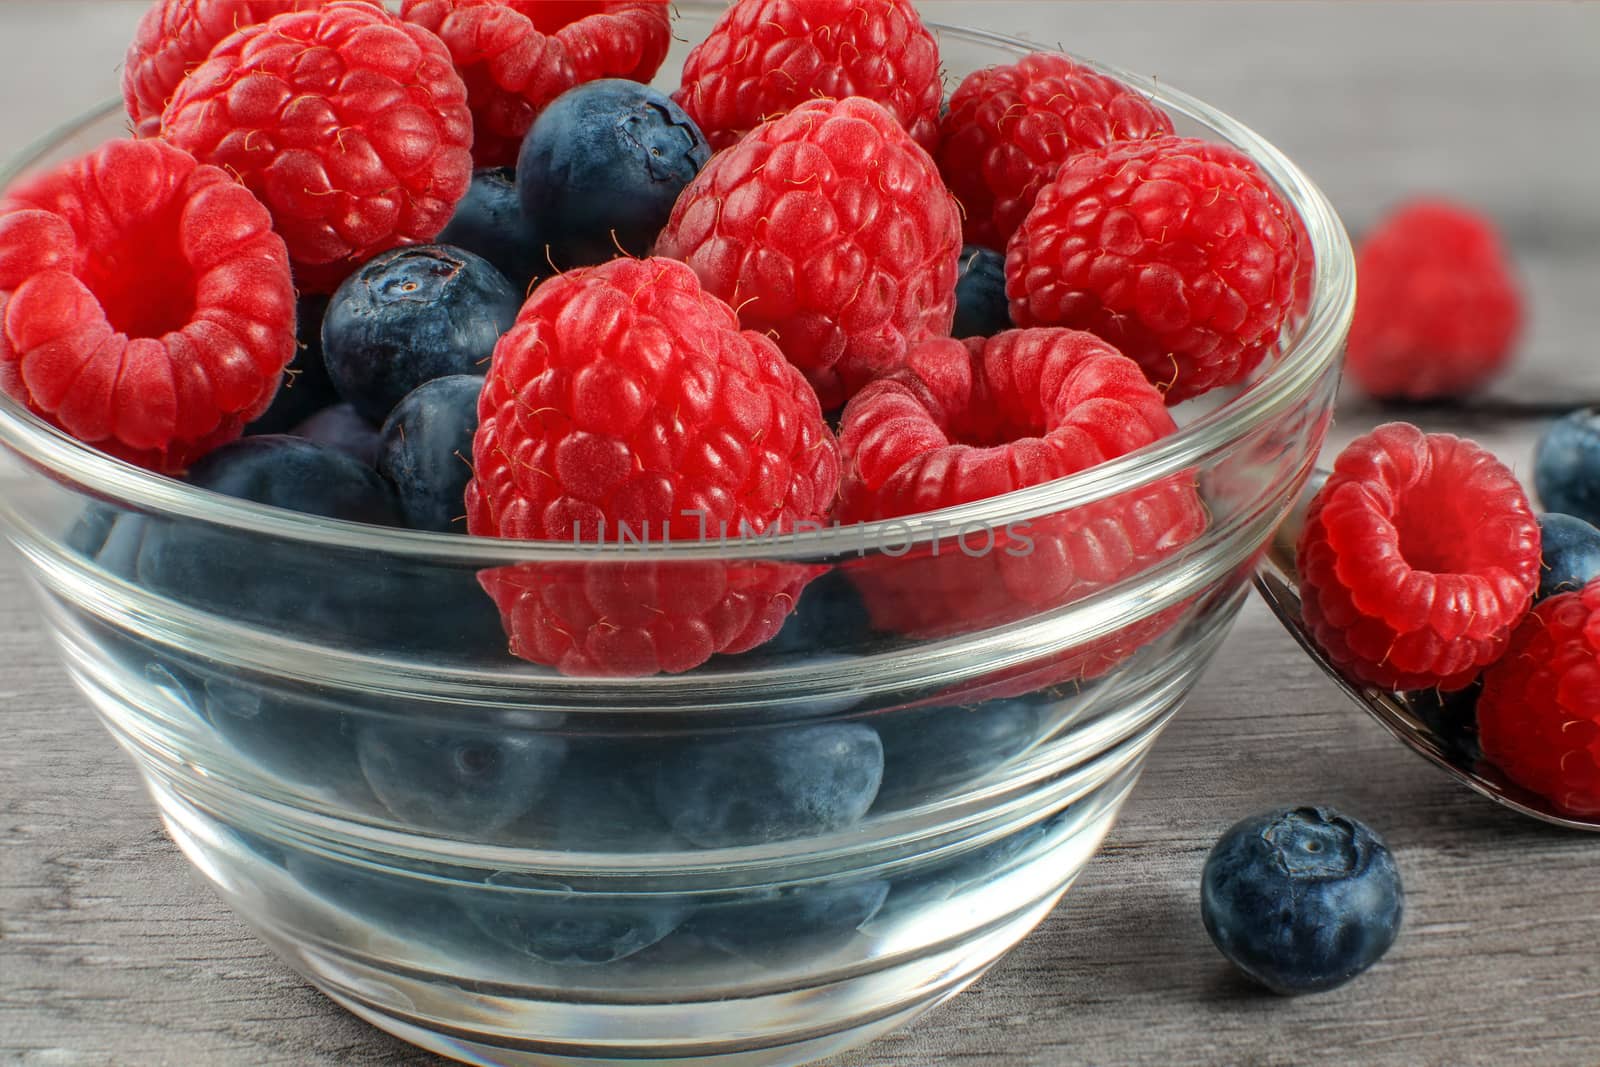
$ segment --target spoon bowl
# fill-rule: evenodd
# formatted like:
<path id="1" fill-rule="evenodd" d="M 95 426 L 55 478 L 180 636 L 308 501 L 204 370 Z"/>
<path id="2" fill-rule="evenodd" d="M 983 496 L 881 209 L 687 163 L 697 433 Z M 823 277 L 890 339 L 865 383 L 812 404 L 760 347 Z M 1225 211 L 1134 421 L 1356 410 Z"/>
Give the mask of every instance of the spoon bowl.
<path id="1" fill-rule="evenodd" d="M 1262 599 L 1309 656 L 1338 686 L 1341 690 L 1403 744 L 1474 791 L 1522 815 L 1565 828 L 1595 832 L 1600 830 L 1600 820 L 1585 819 L 1557 809 L 1549 800 L 1514 783 L 1495 764 L 1474 755 L 1459 740 L 1444 733 L 1427 718 L 1419 695 L 1382 690 L 1348 678 L 1337 665 L 1330 661 L 1307 630 L 1303 616 L 1295 549 L 1304 520 L 1305 506 L 1326 475 L 1318 471 L 1303 492 L 1302 499 L 1274 536 L 1253 580 Z"/>

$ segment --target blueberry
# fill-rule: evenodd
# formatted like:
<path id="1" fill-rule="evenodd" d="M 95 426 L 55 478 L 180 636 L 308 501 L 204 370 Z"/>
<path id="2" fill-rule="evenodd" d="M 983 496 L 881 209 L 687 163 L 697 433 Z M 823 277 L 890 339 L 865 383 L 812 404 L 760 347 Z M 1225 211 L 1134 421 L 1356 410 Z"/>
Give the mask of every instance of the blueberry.
<path id="1" fill-rule="evenodd" d="M 846 938 L 878 914 L 889 892 L 889 882 L 879 879 L 816 885 L 790 885 L 753 890 L 699 909 L 684 929 L 716 946 L 734 952 L 790 947 L 815 952 L 825 947 L 830 940 Z"/>
<path id="2" fill-rule="evenodd" d="M 311 441 L 334 449 L 352 457 L 367 466 L 375 466 L 380 447 L 380 431 L 349 403 L 339 403 L 316 412 L 289 431 L 290 435 Z"/>
<path id="3" fill-rule="evenodd" d="M 974 707 L 949 706 L 909 709 L 875 715 L 872 723 L 881 736 L 884 752 L 884 776 L 878 799 L 879 808 L 927 802 L 966 788 L 995 768 L 1023 753 L 1037 738 L 1043 718 L 1042 709 L 1026 699 L 993 700 Z"/>
<path id="4" fill-rule="evenodd" d="M 556 883 L 503 873 L 489 878 L 491 889 L 464 890 L 457 899 L 469 919 L 495 942 L 548 963 L 562 965 L 602 965 L 617 962 L 656 944 L 675 931 L 689 915 L 690 907 L 683 897 L 578 893 Z"/>
<path id="5" fill-rule="evenodd" d="M 246 434 L 272 434 L 289 432 L 316 412 L 337 403 L 339 398 L 327 371 L 322 349 L 321 326 L 329 300 L 326 295 L 310 295 L 300 298 L 297 307 L 297 352 L 285 371 L 285 379 L 267 410 L 247 427 Z"/>
<path id="6" fill-rule="evenodd" d="M 688 846 L 670 830 L 654 803 L 653 785 L 658 765 L 659 743 L 612 738 L 572 740 L 568 759 L 548 805 L 541 805 L 552 822 L 549 840 L 554 847 L 565 851 L 638 853 L 682 850 Z"/>
<path id="7" fill-rule="evenodd" d="M 1534 479 L 1538 496 L 1545 510 L 1565 514 L 1600 527 L 1600 410 L 1587 409 L 1574 412 L 1553 424 L 1539 441 L 1535 456 Z"/>
<path id="8" fill-rule="evenodd" d="M 656 781 L 657 807 L 676 832 L 699 846 L 712 848 L 753 844 L 817 835 L 844 829 L 858 822 L 871 806 L 881 783 L 884 763 L 883 746 L 873 728 L 860 724 L 826 724 L 814 726 L 791 727 L 685 744 L 662 762 Z"/>
<path id="9" fill-rule="evenodd" d="M 951 336 L 958 338 L 989 337 L 1012 328 L 1005 288 L 1005 257 L 1000 253 L 975 245 L 967 245 L 962 248 L 956 291 L 956 310 Z"/>
<path id="10" fill-rule="evenodd" d="M 380 424 L 405 395 L 426 381 L 451 374 L 484 374 L 498 338 L 513 324 L 523 302 L 523 293 L 480 256 L 448 245 L 408 246 L 380 254 L 347 279 L 334 294 L 323 323 L 322 336 L 328 371 L 341 396 L 372 422 Z"/>
<path id="11" fill-rule="evenodd" d="M 455 833 L 494 833 L 523 816 L 551 789 L 566 753 L 566 742 L 559 737 L 530 731 L 500 732 L 463 728 L 449 729 L 375 720 L 359 725 L 355 731 L 355 747 L 360 768 L 371 791 L 398 820 L 418 828 Z"/>
<path id="12" fill-rule="evenodd" d="M 346 717 L 336 708 L 318 701 L 298 699 L 204 672 L 196 695 L 206 721 L 241 758 L 256 765 L 257 772 L 303 787 L 309 787 L 340 798 L 346 806 L 370 808 L 372 804 L 357 764 L 353 742 Z"/>
<path id="13" fill-rule="evenodd" d="M 452 375 L 429 381 L 406 395 L 390 414 L 383 427 L 376 468 L 395 486 L 404 518 L 413 529 L 466 533 L 464 494 L 471 476 L 472 442 L 478 423 L 477 402 L 485 379 L 471 375 Z"/>
<path id="14" fill-rule="evenodd" d="M 645 256 L 664 226 L 679 195 L 709 158 L 710 150 L 703 135 L 687 113 L 662 92 L 629 80 L 603 79 L 583 84 L 561 95 L 538 116 L 522 145 L 516 174 L 524 217 L 547 244 L 549 261 L 561 270 L 600 263 L 622 254 Z"/>
<path id="15" fill-rule="evenodd" d="M 285 869 L 301 888 L 321 898 L 340 912 L 359 917 L 383 929 L 388 935 L 410 942 L 422 941 L 458 952 L 478 950 L 481 939 L 458 905 L 450 888 L 442 883 L 329 858 L 306 851 L 285 849 Z"/>
<path id="16" fill-rule="evenodd" d="M 437 238 L 438 243 L 458 247 L 485 258 L 512 283 L 526 292 L 533 278 L 549 268 L 544 260 L 543 242 L 524 221 L 513 168 L 483 168 L 474 172 L 468 192 L 458 204 L 452 218 Z"/>
<path id="17" fill-rule="evenodd" d="M 329 446 L 285 435 L 264 435 L 241 439 L 212 452 L 192 466 L 186 480 L 196 486 L 233 497 L 308 514 L 347 521 L 390 526 L 402 525 L 393 490 L 372 468 Z"/>
<path id="18" fill-rule="evenodd" d="M 1566 514 L 1545 513 L 1538 516 L 1542 542 L 1540 580 L 1535 600 L 1542 600 L 1559 593 L 1579 590 L 1600 575 L 1600 530 L 1590 523 Z"/>
<path id="19" fill-rule="evenodd" d="M 121 513 L 113 506 L 93 500 L 88 500 L 62 538 L 66 547 L 87 559 L 96 559 L 103 550 L 117 523 Z"/>
<path id="20" fill-rule="evenodd" d="M 835 567 L 812 581 L 804 589 L 794 610 L 785 621 L 781 630 L 769 641 L 742 655 L 744 660 L 761 660 L 802 657 L 828 652 L 859 653 L 869 641 L 873 632 L 870 619 L 860 594 L 845 572 Z"/>
<path id="21" fill-rule="evenodd" d="M 1445 693 L 1435 690 L 1422 690 L 1407 694 L 1410 709 L 1424 722 L 1447 753 L 1470 764 L 1475 763 L 1482 758 L 1476 724 L 1476 705 L 1482 686 L 1481 678 L 1462 690 Z"/>
<path id="22" fill-rule="evenodd" d="M 1201 908 L 1205 928 L 1222 953 L 1240 969 L 1272 991 L 1287 995 L 1327 990 L 1346 982 L 1374 964 L 1394 942 L 1402 920 L 1403 894 L 1393 858 L 1379 837 L 1361 822 L 1320 806 L 1280 809 L 1244 819 L 1225 832 L 1209 854 L 1202 873 Z"/>

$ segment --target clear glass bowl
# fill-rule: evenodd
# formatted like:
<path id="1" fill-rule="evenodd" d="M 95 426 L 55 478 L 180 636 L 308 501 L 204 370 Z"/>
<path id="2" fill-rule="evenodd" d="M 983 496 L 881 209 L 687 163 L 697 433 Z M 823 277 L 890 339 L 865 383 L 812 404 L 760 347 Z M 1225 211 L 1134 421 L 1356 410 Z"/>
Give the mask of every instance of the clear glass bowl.
<path id="1" fill-rule="evenodd" d="M 656 1060 L 786 1065 L 825 1055 L 893 1029 L 972 982 L 1049 913 L 1109 830 L 1155 739 L 1222 640 L 1239 607 L 1253 563 L 1307 476 L 1327 428 L 1354 291 L 1350 247 L 1328 202 L 1290 162 L 1246 128 L 1171 88 L 1112 70 L 1162 103 L 1184 132 L 1233 143 L 1255 158 L 1305 219 L 1317 257 L 1312 299 L 1271 362 L 1244 387 L 1179 408 L 1181 432 L 1155 446 L 1069 479 L 904 522 L 727 543 L 595 547 L 491 541 L 380 529 L 299 516 L 199 491 L 101 457 L 0 398 L 0 443 L 15 465 L 0 503 L 0 526 L 19 549 L 68 670 L 145 777 L 173 838 L 227 901 L 286 961 L 334 999 L 382 1028 L 444 1055 L 497 1064 Z M 527 584 L 534 609 L 603 589 L 621 613 L 661 611 L 689 596 L 756 611 L 799 594 L 799 608 L 777 640 L 675 676 L 576 678 L 512 658 L 479 577 L 489 571 Z M 1063 560 L 1116 554 L 1104 518 L 1136 515 L 1173 489 L 1199 493 L 1209 520 L 1200 536 L 1106 584 L 1050 582 Z M 1030 52 L 1030 44 L 970 29 L 938 29 L 950 78 Z M 29 152 L 6 177 L 83 152 L 123 131 L 120 112 L 108 106 Z M 668 85 L 714 13 L 688 8 L 660 82 Z M 986 533 L 1022 527 L 1056 569 L 1005 556 Z"/>

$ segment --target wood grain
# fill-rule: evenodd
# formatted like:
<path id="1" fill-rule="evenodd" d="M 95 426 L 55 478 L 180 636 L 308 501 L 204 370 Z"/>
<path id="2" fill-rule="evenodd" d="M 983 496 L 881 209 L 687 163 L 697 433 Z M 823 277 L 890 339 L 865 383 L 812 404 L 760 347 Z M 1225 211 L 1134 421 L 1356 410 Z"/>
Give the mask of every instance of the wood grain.
<path id="1" fill-rule="evenodd" d="M 1600 840 L 1524 822 L 1463 790 L 1396 745 L 1324 682 L 1260 606 L 1251 602 L 1209 673 L 1158 747 L 1116 830 L 1059 911 L 976 987 L 901 1033 L 829 1062 L 835 1067 L 1116 1064 L 1570 1064 L 1600 1061 L 1600 910 L 1595 907 Z M 1441 190 L 1491 209 L 1507 228 L 1532 299 L 1531 330 L 1502 395 L 1545 400 L 1600 396 L 1600 253 L 1593 178 L 1600 170 L 1599 6 L 1575 4 L 926 4 L 933 16 L 1010 30 L 1159 75 L 1246 119 L 1307 167 L 1358 232 L 1398 197 Z M 71 690 L 48 647 L 11 550 L 0 550 L 0 697 L 7 737 L 0 747 L 0 1061 L 42 1065 L 441 1064 L 349 1017 L 285 969 L 203 888 L 162 832 L 129 764 Z M 1397 946 L 1371 974 L 1336 993 L 1287 1001 L 1259 994 L 1234 977 L 1207 941 L 1196 912 L 1199 868 L 1211 840 L 1237 816 L 1295 799 L 1333 802 L 1372 822 L 1395 848 L 1408 893 L 1408 922 Z M 70 113 L 115 92 L 119 57 L 142 3 L 0 3 L 0 95 L 29 105 L 0 108 L 0 149 L 10 150 Z M 1465 428 L 1526 473 L 1538 424 L 1425 413 L 1429 429 Z M 1334 429 L 1339 444 L 1384 414 L 1352 408 Z"/>

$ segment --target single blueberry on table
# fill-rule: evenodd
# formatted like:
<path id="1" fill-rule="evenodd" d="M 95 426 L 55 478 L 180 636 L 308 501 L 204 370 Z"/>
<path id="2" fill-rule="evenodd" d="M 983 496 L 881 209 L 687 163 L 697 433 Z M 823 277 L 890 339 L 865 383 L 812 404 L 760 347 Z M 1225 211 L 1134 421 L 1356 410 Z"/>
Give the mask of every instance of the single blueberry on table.
<path id="1" fill-rule="evenodd" d="M 1208 856 L 1202 874 L 1201 909 L 1204 926 L 1221 952 L 1245 973 L 1274 992 L 1286 995 L 1323 991 L 1345 983 L 1374 964 L 1396 939 L 1403 913 L 1403 893 L 1393 858 L 1379 837 L 1361 822 L 1324 807 L 1302 806 L 1271 811 L 1242 820 L 1223 834 Z"/>
<path id="2" fill-rule="evenodd" d="M 289 431 L 290 436 L 299 437 L 341 451 L 369 467 L 375 465 L 380 447 L 380 430 L 358 412 L 352 403 L 338 403 L 314 413 Z"/>
<path id="3" fill-rule="evenodd" d="M 675 931 L 689 915 L 692 907 L 684 898 L 667 895 L 585 894 L 558 885 L 531 881 L 517 875 L 495 875 L 489 879 L 490 888 L 464 889 L 456 898 L 469 919 L 496 943 L 550 964 L 595 966 L 618 962 L 656 944 Z"/>
<path id="4" fill-rule="evenodd" d="M 1005 288 L 1005 258 L 1001 253 L 975 245 L 965 245 L 961 252 L 956 290 L 956 310 L 951 335 L 956 338 L 988 337 L 1013 328 Z"/>
<path id="5" fill-rule="evenodd" d="M 1539 441 L 1535 455 L 1534 482 L 1540 502 L 1546 511 L 1566 514 L 1600 527 L 1600 410 L 1584 409 L 1572 413 L 1551 425 Z"/>
<path id="6" fill-rule="evenodd" d="M 884 754 L 884 775 L 876 806 L 881 809 L 928 802 L 972 786 L 975 781 L 1027 750 L 1037 738 L 1044 716 L 1042 708 L 1025 699 L 1002 699 L 971 706 L 944 706 L 896 710 L 873 716 L 872 724 L 882 739 Z"/>
<path id="7" fill-rule="evenodd" d="M 507 167 L 480 169 L 474 172 L 468 192 L 458 204 L 449 222 L 437 238 L 438 243 L 461 248 L 485 258 L 514 285 L 526 292 L 535 277 L 550 270 L 544 258 L 543 242 L 523 217 L 514 169 Z"/>
<path id="8" fill-rule="evenodd" d="M 1541 534 L 1541 558 L 1540 583 L 1536 596 L 1536 602 L 1561 593 L 1577 591 L 1600 575 L 1600 530 L 1590 523 L 1566 514 L 1544 513 L 1537 516 Z"/>
<path id="9" fill-rule="evenodd" d="M 321 326 L 329 301 L 327 295 L 308 295 L 300 298 L 297 305 L 297 352 L 286 369 L 284 380 L 267 410 L 246 428 L 246 434 L 271 434 L 288 432 L 318 411 L 338 403 L 339 397 L 328 374 L 322 349 Z"/>
<path id="10" fill-rule="evenodd" d="M 327 369 L 340 395 L 372 423 L 381 424 L 401 398 L 428 380 L 454 374 L 485 374 L 497 340 L 514 322 L 523 302 L 523 293 L 481 256 L 445 244 L 396 248 L 374 258 L 344 282 L 334 294 L 323 322 L 322 337 Z"/>
<path id="11" fill-rule="evenodd" d="M 738 846 L 819 835 L 847 828 L 861 820 L 873 803 L 882 780 L 884 761 L 883 744 L 871 726 L 854 723 L 779 728 L 725 739 L 707 739 L 684 743 L 663 760 L 656 777 L 656 806 L 673 830 L 696 845 L 709 848 Z"/>
<path id="12" fill-rule="evenodd" d="M 549 262 L 561 270 L 604 262 L 620 255 L 645 256 L 665 224 L 680 193 L 710 157 L 710 149 L 701 131 L 683 109 L 661 92 L 630 80 L 600 79 L 569 90 L 544 109 L 530 129 L 521 148 L 516 173 L 524 220 L 547 246 Z"/>
<path id="13" fill-rule="evenodd" d="M 471 375 L 452 375 L 429 381 L 406 395 L 390 414 L 382 429 L 376 468 L 396 488 L 402 513 L 412 529 L 466 533 L 464 493 L 473 473 L 471 465 L 473 438 L 478 424 L 478 400 L 485 379 Z"/>
<path id="14" fill-rule="evenodd" d="M 355 745 L 360 768 L 371 791 L 398 820 L 418 828 L 461 834 L 481 834 L 499 831 L 527 813 L 553 786 L 566 754 L 566 743 L 561 737 L 529 731 L 499 731 L 404 724 L 375 718 L 355 726 Z"/>

